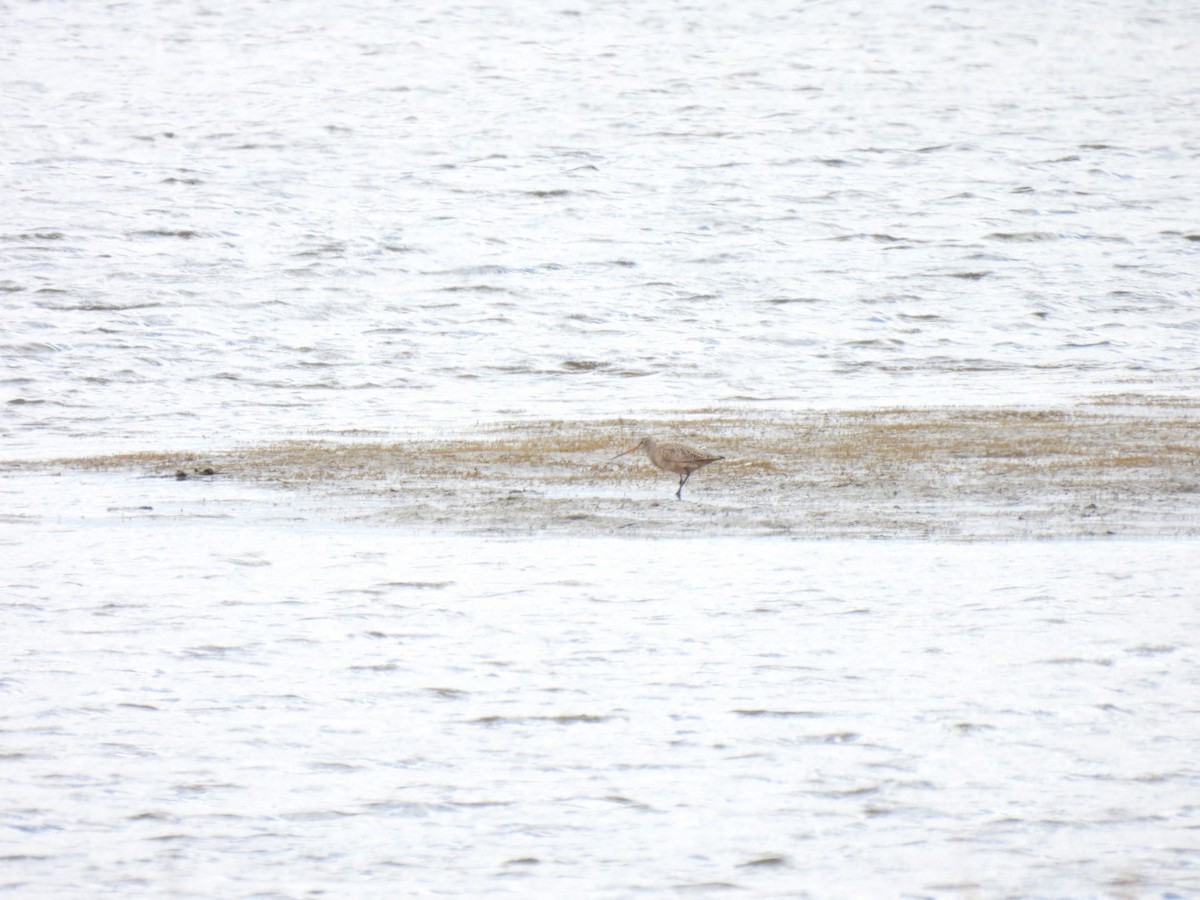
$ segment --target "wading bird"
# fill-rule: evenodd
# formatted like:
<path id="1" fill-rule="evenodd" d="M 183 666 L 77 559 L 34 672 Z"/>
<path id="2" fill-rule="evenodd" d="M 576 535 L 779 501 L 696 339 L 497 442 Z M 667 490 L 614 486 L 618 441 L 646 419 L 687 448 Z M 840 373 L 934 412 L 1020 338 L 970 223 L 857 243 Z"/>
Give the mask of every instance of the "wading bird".
<path id="1" fill-rule="evenodd" d="M 721 456 L 715 456 L 678 443 L 659 443 L 650 437 L 644 437 L 636 445 L 614 457 L 613 460 L 642 449 L 654 465 L 660 469 L 680 475 L 676 497 L 682 500 L 682 490 L 690 475 L 697 470 L 713 462 L 725 459 Z"/>

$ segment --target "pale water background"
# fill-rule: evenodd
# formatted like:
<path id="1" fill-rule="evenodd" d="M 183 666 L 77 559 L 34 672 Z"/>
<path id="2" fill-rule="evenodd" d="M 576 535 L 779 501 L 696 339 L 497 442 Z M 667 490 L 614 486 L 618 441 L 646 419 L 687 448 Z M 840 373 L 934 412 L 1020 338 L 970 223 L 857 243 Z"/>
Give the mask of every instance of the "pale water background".
<path id="1" fill-rule="evenodd" d="M 1125 391 L 1195 396 L 1200 355 L 1200 9 L 1188 3 L 595 3 L 246 3 L 4 4 L 2 264 L 5 454 L 116 446 L 145 447 L 351 428 L 424 431 L 501 417 L 584 416 L 729 404 L 761 408 L 876 403 L 1039 403 Z"/>
<path id="2" fill-rule="evenodd" d="M 210 448 L 289 437 L 469 435 L 480 423 L 721 409 L 734 413 L 894 404 L 1054 405 L 1122 396 L 1195 401 L 1200 367 L 1200 9 L 1185 3 L 352 3 L 0 3 L 0 460 L 137 449 Z M 169 481 L 6 475 L 0 512 L 0 889 L 19 896 L 657 895 L 840 896 L 1192 896 L 1200 894 L 1200 732 L 1196 547 L 1188 541 L 972 544 L 742 540 L 492 540 L 354 527 L 305 510 L 304 501 L 219 482 L 202 487 L 213 509 L 254 509 L 241 517 L 146 518 L 138 507 L 172 508 Z"/>

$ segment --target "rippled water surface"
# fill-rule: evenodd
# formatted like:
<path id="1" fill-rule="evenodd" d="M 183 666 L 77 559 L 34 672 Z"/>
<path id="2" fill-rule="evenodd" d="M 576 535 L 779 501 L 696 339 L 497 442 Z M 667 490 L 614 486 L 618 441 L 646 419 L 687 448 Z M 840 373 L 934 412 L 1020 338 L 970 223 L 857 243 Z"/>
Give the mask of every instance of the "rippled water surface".
<path id="1" fill-rule="evenodd" d="M 1198 889 L 1195 696 L 1200 685 L 1194 546 L 1186 542 L 967 544 L 851 542 L 414 539 L 385 530 L 214 523 L 97 523 L 64 508 L 4 575 L 8 672 L 2 683 L 4 887 L 22 896 L 94 896 L 108 891 L 196 896 L 623 896 L 670 894 L 776 896 L 1187 896 Z M 2 527 L 4 546 L 27 539 L 28 526 Z"/>
<path id="2" fill-rule="evenodd" d="M 698 407 L 1044 402 L 1114 393 L 1195 394 L 1199 325 L 1196 197 L 1200 195 L 1200 12 L 1186 4 L 1002 3 L 965 7 L 909 3 L 407 4 L 130 4 L 7 3 L 5 10 L 0 261 L 6 401 L 0 426 L 10 455 L 89 445 L 154 446 L 305 431 L 458 428 L 483 419 Z"/>
<path id="3" fill-rule="evenodd" d="M 0 461 L 130 450 L 207 450 L 292 437 L 404 438 L 475 434 L 481 423 L 667 415 L 707 408 L 786 421 L 794 411 L 899 405 L 1054 406 L 1113 399 L 1188 407 L 1200 386 L 1200 10 L 1182 3 L 623 2 L 0 3 Z M 349 523 L 299 491 L 191 480 L 186 510 L 164 481 L 46 468 L 3 474 L 0 494 L 0 892 L 23 897 L 590 896 L 1200 896 L 1197 564 L 1194 540 L 943 542 L 429 536 L 400 525 Z M 1177 459 L 1171 515 L 1187 518 L 1193 478 Z M 1106 487 L 1086 510 L 1129 505 Z"/>

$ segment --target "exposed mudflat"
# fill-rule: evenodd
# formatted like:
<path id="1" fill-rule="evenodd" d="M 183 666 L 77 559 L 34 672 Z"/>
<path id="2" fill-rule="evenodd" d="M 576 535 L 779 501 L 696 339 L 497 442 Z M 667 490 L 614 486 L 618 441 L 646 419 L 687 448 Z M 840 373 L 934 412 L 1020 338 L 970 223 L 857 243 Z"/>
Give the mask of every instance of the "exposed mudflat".
<path id="1" fill-rule="evenodd" d="M 140 452 L 110 456 L 8 463 L 5 468 L 60 473 L 99 471 L 176 481 L 180 506 L 122 509 L 122 515 L 189 516 L 188 496 L 199 483 L 271 487 L 274 501 L 239 507 L 237 490 L 224 491 L 219 516 L 309 518 L 370 522 L 426 532 L 496 534 L 788 535 L 804 538 L 840 537 L 979 539 L 1184 536 L 1200 534 L 1200 416 L 1196 407 L 1140 405 L 1049 410 L 952 408 L 830 412 L 775 418 L 709 410 L 675 418 L 523 422 L 487 427 L 467 436 L 389 441 L 301 440 L 205 453 Z M 676 476 L 658 471 L 641 455 L 610 460 L 644 433 L 692 444 L 728 457 L 693 475 L 681 501 L 675 499 Z"/>

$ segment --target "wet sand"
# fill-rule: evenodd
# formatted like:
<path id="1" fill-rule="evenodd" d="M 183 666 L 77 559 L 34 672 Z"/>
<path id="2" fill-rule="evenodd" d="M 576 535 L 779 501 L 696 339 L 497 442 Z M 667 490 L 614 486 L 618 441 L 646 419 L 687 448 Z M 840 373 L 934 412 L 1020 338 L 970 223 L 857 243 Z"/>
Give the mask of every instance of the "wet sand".
<path id="1" fill-rule="evenodd" d="M 936 538 L 956 540 L 1200 535 L 1200 416 L 1196 407 L 1140 405 L 1047 410 L 954 408 L 816 412 L 783 418 L 707 410 L 674 418 L 520 422 L 482 428 L 469 436 L 366 442 L 350 438 L 288 441 L 208 453 L 147 452 L 7 464 L 5 468 L 59 472 L 102 471 L 176 480 L 181 501 L 196 483 L 219 481 L 268 486 L 290 494 L 309 515 L 439 533 L 625 535 L 786 535 L 801 538 Z M 642 434 L 683 441 L 728 457 L 693 476 L 679 502 L 675 476 L 658 471 L 641 455 L 610 461 Z"/>

